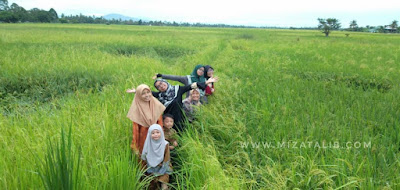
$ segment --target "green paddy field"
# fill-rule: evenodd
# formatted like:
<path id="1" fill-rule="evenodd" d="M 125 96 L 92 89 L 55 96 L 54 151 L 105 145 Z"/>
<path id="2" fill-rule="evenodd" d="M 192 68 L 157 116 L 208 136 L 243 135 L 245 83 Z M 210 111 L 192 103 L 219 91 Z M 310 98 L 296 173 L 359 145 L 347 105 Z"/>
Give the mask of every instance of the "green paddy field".
<path id="1" fill-rule="evenodd" d="M 151 77 L 156 73 L 183 75 L 189 74 L 196 64 L 212 65 L 220 80 L 215 85 L 216 91 L 209 104 L 198 110 L 198 118 L 179 139 L 180 146 L 175 154 L 174 161 L 175 173 L 170 184 L 173 189 L 400 189 L 400 34 L 388 34 L 350 33 L 347 38 L 344 32 L 334 31 L 328 38 L 318 31 L 141 26 L 50 24 L 0 24 L 0 189 L 141 189 L 146 187 L 148 179 L 144 180 L 129 147 L 132 136 L 131 121 L 125 117 L 134 95 L 125 93 L 126 89 L 145 83 L 154 89 Z"/>

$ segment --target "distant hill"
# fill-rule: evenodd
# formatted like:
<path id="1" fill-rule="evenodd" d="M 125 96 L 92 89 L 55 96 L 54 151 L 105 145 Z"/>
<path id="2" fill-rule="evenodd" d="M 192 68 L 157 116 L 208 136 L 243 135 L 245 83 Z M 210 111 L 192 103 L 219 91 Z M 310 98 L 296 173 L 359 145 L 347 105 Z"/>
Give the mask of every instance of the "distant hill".
<path id="1" fill-rule="evenodd" d="M 131 20 L 136 21 L 140 20 L 139 18 L 135 18 L 122 15 L 118 14 L 108 14 L 102 17 L 108 20 L 112 20 L 113 19 L 117 20 L 121 19 L 123 21 L 133 19 Z"/>

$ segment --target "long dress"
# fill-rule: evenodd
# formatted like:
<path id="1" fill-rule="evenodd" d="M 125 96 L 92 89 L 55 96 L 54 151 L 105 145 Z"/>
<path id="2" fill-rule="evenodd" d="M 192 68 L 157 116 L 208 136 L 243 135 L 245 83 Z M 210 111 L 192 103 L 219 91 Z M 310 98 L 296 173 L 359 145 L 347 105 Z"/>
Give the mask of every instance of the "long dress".
<path id="1" fill-rule="evenodd" d="M 143 99 L 141 96 L 143 94 L 144 90 L 148 90 L 150 93 L 150 87 L 144 84 L 142 84 L 137 87 L 136 92 L 137 93 L 134 98 L 132 102 L 131 106 L 128 112 L 127 116 L 133 123 L 133 132 L 132 130 L 133 137 L 131 145 L 131 149 L 140 156 L 142 154 L 144 143 L 147 137 L 147 133 L 149 129 L 150 125 L 157 123 L 162 127 L 163 122 L 162 119 L 162 114 L 165 109 L 165 106 L 159 102 L 156 98 L 152 97 L 148 100 Z M 145 163 L 141 162 L 142 166 L 145 167 Z"/>
<path id="2" fill-rule="evenodd" d="M 155 177 L 151 183 L 149 189 L 159 189 L 157 182 L 165 183 L 169 183 L 169 175 L 171 175 L 173 171 L 171 162 L 170 161 L 170 152 L 168 144 L 167 145 L 165 148 L 164 157 L 163 163 L 162 161 L 157 167 L 149 167 L 146 172 L 147 175 L 151 175 Z"/>
<path id="3" fill-rule="evenodd" d="M 132 141 L 130 146 L 133 151 L 135 152 L 139 152 L 139 158 L 142 153 L 144 145 L 147 135 L 149 127 L 145 127 L 141 125 L 134 122 L 132 122 L 133 124 L 133 131 L 132 129 L 133 136 Z M 146 168 L 146 162 L 140 159 L 139 162 L 142 168 Z M 157 123 L 161 126 L 163 126 L 162 114 L 157 121 Z"/>
<path id="4" fill-rule="evenodd" d="M 157 124 L 152 124 L 149 128 L 141 157 L 142 160 L 146 161 L 147 164 L 146 173 L 148 175 L 154 176 L 154 184 L 159 184 L 158 182 L 165 184 L 169 182 L 169 175 L 171 175 L 173 171 L 170 159 L 169 143 L 165 140 L 165 136 L 163 130 L 161 126 Z M 158 130 L 160 135 L 158 139 L 153 138 L 151 133 L 156 130 Z M 150 186 L 149 189 L 153 189 Z"/>
<path id="5" fill-rule="evenodd" d="M 146 139 L 149 127 L 144 127 L 137 123 L 133 122 L 133 137 L 131 145 L 131 149 L 135 151 L 137 151 L 141 154 L 143 149 L 144 143 Z M 157 119 L 157 124 L 159 124 L 161 126 L 163 126 L 162 114 L 158 120 Z"/>

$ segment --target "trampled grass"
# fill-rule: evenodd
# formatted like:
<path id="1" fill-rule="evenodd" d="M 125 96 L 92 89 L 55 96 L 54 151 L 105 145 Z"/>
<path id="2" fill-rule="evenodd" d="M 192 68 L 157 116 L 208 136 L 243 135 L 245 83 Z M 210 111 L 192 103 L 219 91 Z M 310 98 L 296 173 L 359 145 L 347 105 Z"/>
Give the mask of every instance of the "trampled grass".
<path id="1" fill-rule="evenodd" d="M 32 189 L 45 188 L 38 173 L 36 157 L 45 161 L 49 142 L 61 142 L 61 128 L 72 127 L 72 144 L 79 145 L 81 151 L 79 185 L 86 189 L 115 189 L 142 188 L 145 183 L 140 183 L 141 174 L 128 148 L 131 138 L 131 124 L 125 115 L 134 96 L 125 93 L 125 89 L 144 83 L 153 86 L 151 76 L 156 73 L 188 75 L 196 64 L 213 65 L 220 80 L 216 85 L 216 93 L 198 113 L 198 119 L 180 139 L 176 168 L 171 186 L 177 189 L 344 189 L 397 189 L 400 185 L 400 143 L 399 130 L 400 122 L 399 65 L 400 35 L 353 33 L 347 38 L 343 32 L 335 32 L 328 38 L 316 31 L 245 29 L 158 27 L 150 26 L 76 25 L 48 24 L 0 24 L 0 189 Z M 78 152 L 78 146 L 72 146 L 73 152 Z"/>

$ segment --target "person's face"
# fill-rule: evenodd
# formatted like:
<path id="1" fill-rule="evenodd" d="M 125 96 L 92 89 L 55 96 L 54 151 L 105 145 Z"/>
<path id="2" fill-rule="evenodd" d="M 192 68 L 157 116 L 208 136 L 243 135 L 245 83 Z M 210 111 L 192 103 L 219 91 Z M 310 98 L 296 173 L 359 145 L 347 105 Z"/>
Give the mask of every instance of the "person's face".
<path id="1" fill-rule="evenodd" d="M 142 92 L 141 96 L 142 100 L 146 101 L 146 102 L 150 101 L 152 95 L 149 89 L 144 89 Z"/>
<path id="2" fill-rule="evenodd" d="M 166 91 L 168 87 L 167 83 L 161 81 L 157 81 L 155 84 L 156 88 L 161 92 L 165 92 Z"/>
<path id="3" fill-rule="evenodd" d="M 214 70 L 210 68 L 209 70 L 208 68 L 207 75 L 209 77 L 213 77 L 214 71 Z"/>
<path id="4" fill-rule="evenodd" d="M 167 116 L 164 120 L 164 127 L 169 128 L 167 129 L 171 129 L 173 127 L 174 121 L 172 118 L 168 117 Z"/>
<path id="5" fill-rule="evenodd" d="M 151 137 L 152 139 L 157 141 L 158 140 L 159 140 L 161 136 L 161 132 L 158 130 L 156 129 L 151 132 Z"/>
<path id="6" fill-rule="evenodd" d="M 199 101 L 200 97 L 200 93 L 196 90 L 194 90 L 191 94 L 191 96 L 192 100 L 197 101 Z"/>
<path id="7" fill-rule="evenodd" d="M 199 67 L 201 68 L 197 69 L 197 75 L 200 76 L 204 75 L 204 67 Z"/>

